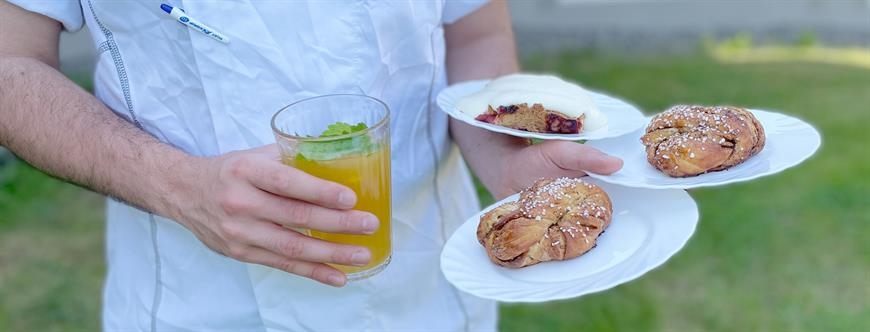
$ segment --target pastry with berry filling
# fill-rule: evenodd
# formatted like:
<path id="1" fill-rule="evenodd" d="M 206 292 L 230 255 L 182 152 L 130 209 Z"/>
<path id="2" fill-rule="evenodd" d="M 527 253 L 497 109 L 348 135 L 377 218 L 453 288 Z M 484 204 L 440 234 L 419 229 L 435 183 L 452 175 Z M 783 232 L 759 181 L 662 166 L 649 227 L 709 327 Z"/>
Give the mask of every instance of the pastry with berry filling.
<path id="1" fill-rule="evenodd" d="M 610 224 L 612 216 L 612 204 L 606 192 L 597 186 L 575 178 L 545 178 L 537 181 L 529 188 L 522 191 L 518 201 L 505 203 L 482 215 L 476 234 L 492 262 L 498 265 L 510 268 L 519 268 L 547 261 L 571 259 L 582 255 L 595 247 L 598 238 Z"/>
<path id="2" fill-rule="evenodd" d="M 499 106 L 495 110 L 490 106 L 485 113 L 475 117 L 476 120 L 525 131 L 547 133 L 578 134 L 583 127 L 584 117 L 582 114 L 577 118 L 568 116 L 559 112 L 547 110 L 540 104 L 534 104 L 530 106 L 525 103 L 517 105 Z"/>
<path id="3" fill-rule="evenodd" d="M 646 149 L 647 159 L 650 164 L 662 172 L 672 177 L 688 177 L 714 171 L 724 170 L 744 162 L 761 151 L 765 144 L 765 135 L 763 127 L 753 114 L 744 108 L 727 106 L 713 106 L 677 105 L 653 117 L 641 139 Z"/>
<path id="4" fill-rule="evenodd" d="M 482 90 L 461 99 L 457 105 L 458 109 L 480 121 L 514 129 L 532 132 L 562 134 L 577 134 L 583 131 L 594 130 L 605 126 L 607 122 L 605 117 L 594 104 L 588 92 L 579 86 L 565 81 L 555 76 L 522 74 L 515 74 L 501 77 L 489 82 Z"/>

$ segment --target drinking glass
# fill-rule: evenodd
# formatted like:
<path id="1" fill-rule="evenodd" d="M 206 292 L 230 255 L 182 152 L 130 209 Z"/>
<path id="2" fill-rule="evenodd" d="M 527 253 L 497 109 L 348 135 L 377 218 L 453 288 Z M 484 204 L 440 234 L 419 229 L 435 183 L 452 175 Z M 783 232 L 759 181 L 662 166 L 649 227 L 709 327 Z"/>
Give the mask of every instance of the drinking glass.
<path id="1" fill-rule="evenodd" d="M 378 230 L 372 235 L 360 235 L 329 233 L 311 229 L 301 231 L 309 236 L 331 242 L 363 246 L 371 250 L 372 256 L 371 262 L 363 267 L 329 264 L 346 273 L 349 281 L 364 279 L 376 274 L 387 266 L 391 258 L 391 194 L 390 159 L 389 108 L 381 101 L 370 96 L 345 94 L 337 94 L 314 97 L 298 101 L 279 110 L 272 118 L 272 128 L 280 151 L 282 162 L 316 177 L 345 185 L 357 194 L 357 203 L 354 209 L 373 213 L 381 223 Z M 348 127 L 356 127 L 353 132 L 349 132 Z"/>

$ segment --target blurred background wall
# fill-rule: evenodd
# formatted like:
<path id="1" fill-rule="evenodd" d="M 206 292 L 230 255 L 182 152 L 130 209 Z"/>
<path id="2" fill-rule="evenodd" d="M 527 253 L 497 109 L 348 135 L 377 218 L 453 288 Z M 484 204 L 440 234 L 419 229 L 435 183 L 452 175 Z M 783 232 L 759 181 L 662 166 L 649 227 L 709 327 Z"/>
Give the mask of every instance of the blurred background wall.
<path id="1" fill-rule="evenodd" d="M 693 52 L 702 38 L 728 38 L 738 33 L 749 33 L 756 41 L 791 43 L 810 32 L 829 45 L 870 45 L 870 1 L 862 0 L 633 0 L 548 0 L 540 1 L 519 0 L 511 2 L 516 33 L 523 53 L 564 48 L 635 52 Z"/>

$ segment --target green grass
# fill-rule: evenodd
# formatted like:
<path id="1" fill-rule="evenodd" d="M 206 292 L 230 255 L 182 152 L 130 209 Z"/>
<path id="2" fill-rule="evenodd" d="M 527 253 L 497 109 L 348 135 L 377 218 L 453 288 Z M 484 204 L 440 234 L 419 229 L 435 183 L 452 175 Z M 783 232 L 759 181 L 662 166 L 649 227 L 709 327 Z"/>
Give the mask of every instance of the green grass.
<path id="1" fill-rule="evenodd" d="M 507 331 L 870 331 L 870 164 L 867 145 L 870 114 L 870 69 L 810 63 L 722 63 L 705 56 L 629 58 L 587 53 L 566 53 L 530 58 L 525 63 L 528 70 L 556 72 L 592 88 L 626 98 L 650 114 L 676 103 L 735 104 L 780 111 L 798 116 L 816 125 L 823 135 L 823 144 L 816 156 L 795 169 L 747 183 L 692 191 L 702 210 L 699 228 L 684 250 L 662 266 L 638 280 L 607 291 L 565 301 L 528 305 L 502 305 L 500 327 Z M 47 177 L 23 164 L 0 169 L 0 331 L 88 331 L 98 329 L 100 287 L 103 271 L 103 203 L 98 196 Z M 484 204 L 492 199 L 483 191 Z"/>
<path id="2" fill-rule="evenodd" d="M 0 254 L 0 331 L 94 331 L 99 329 L 99 313 L 100 291 L 105 269 L 103 261 L 103 202 L 100 196 L 51 178 L 23 163 L 17 163 L 0 168 Z"/>

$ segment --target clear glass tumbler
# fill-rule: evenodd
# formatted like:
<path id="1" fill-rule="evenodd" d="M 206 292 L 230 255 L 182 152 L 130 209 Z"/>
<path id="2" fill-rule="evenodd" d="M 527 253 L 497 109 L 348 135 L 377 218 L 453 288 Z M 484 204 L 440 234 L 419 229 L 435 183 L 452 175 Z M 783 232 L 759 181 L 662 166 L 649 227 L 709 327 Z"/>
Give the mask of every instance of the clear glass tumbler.
<path id="1" fill-rule="evenodd" d="M 390 159 L 389 109 L 382 101 L 368 96 L 337 94 L 314 97 L 298 101 L 279 110 L 272 118 L 272 126 L 281 154 L 282 162 L 319 178 L 339 183 L 351 188 L 356 194 L 358 201 L 354 209 L 373 213 L 380 221 L 380 228 L 372 235 L 359 235 L 328 233 L 315 230 L 302 230 L 310 236 L 331 242 L 363 246 L 371 249 L 372 259 L 369 264 L 362 267 L 330 264 L 334 267 L 346 273 L 349 281 L 364 279 L 381 272 L 391 260 L 391 194 Z"/>

